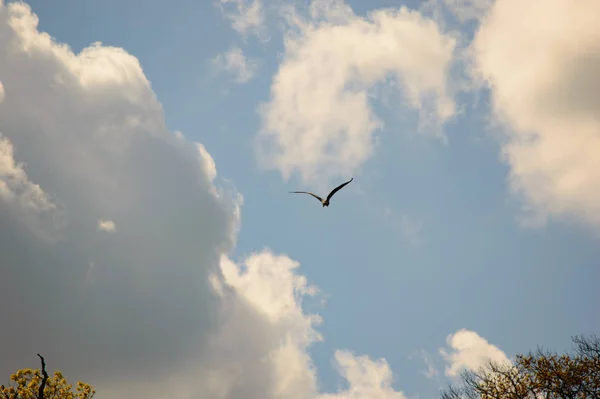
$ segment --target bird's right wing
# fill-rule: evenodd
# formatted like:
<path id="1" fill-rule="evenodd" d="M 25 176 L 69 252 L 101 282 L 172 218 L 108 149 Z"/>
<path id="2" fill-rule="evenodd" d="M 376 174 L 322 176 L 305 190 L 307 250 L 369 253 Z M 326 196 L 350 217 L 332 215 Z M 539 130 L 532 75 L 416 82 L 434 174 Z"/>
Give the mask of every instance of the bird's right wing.
<path id="1" fill-rule="evenodd" d="M 317 195 L 313 193 L 309 192 L 301 191 L 292 191 L 289 193 L 301 193 L 308 194 L 314 197 L 320 201 L 321 203 L 323 200 L 323 199 Z"/>

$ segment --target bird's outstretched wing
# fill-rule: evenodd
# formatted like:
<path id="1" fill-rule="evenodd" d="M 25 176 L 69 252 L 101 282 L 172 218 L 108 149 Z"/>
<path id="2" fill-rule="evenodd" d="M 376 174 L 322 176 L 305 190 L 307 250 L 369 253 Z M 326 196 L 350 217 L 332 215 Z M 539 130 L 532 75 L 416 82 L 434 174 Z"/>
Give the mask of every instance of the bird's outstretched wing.
<path id="1" fill-rule="evenodd" d="M 301 193 L 308 194 L 314 197 L 320 201 L 321 202 L 323 202 L 323 199 L 317 195 L 313 193 L 309 192 L 301 191 L 292 191 L 289 193 Z"/>
<path id="2" fill-rule="evenodd" d="M 334 194 L 341 189 L 346 185 L 350 183 L 353 179 L 352 177 L 350 180 L 340 185 L 331 191 L 327 197 L 327 201 L 329 201 Z"/>

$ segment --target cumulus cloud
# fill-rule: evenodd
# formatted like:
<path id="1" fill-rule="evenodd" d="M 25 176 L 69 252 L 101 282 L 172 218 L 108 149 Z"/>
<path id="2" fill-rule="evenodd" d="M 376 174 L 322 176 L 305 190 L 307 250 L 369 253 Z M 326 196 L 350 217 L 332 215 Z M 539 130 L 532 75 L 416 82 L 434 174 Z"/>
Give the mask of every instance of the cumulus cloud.
<path id="1" fill-rule="evenodd" d="M 447 337 L 447 348 L 440 348 L 440 353 L 447 363 L 445 370 L 445 375 L 452 377 L 458 376 L 462 370 L 467 370 L 476 371 L 481 367 L 486 366 L 491 361 L 503 364 L 511 364 L 511 362 L 503 351 L 480 336 L 476 332 L 465 329 L 461 329 Z"/>
<path id="2" fill-rule="evenodd" d="M 338 371 L 347 381 L 349 385 L 348 389 L 342 392 L 335 394 L 328 394 L 320 396 L 320 399 L 404 399 L 407 397 L 401 392 L 395 391 L 391 386 L 393 380 L 391 371 L 385 359 L 381 359 L 374 361 L 365 356 L 356 356 L 350 352 L 346 351 L 336 351 L 335 356 Z"/>
<path id="3" fill-rule="evenodd" d="M 24 2 L 0 6 L 0 80 L 6 83 L 9 94 L 0 105 L 0 181 L 3 189 L 0 201 L 0 256 L 4 288 L 0 290 L 1 318 L 0 342 L 11 342 L 1 348 L 0 374 L 5 375 L 36 362 L 34 353 L 43 353 L 49 364 L 72 378 L 92 382 L 102 398 L 114 399 L 134 397 L 188 399 L 211 397 L 217 399 L 319 398 L 315 370 L 308 352 L 309 346 L 322 338 L 316 329 L 321 317 L 303 311 L 302 301 L 319 293 L 298 271 L 299 262 L 267 250 L 252 254 L 237 263 L 225 256 L 233 247 L 240 216 L 241 196 L 216 185 L 216 165 L 206 148 L 166 129 L 161 108 L 136 58 L 121 49 L 95 44 L 76 54 L 37 29 L 38 19 Z M 337 365 L 349 384 L 348 391 L 323 396 L 329 398 L 365 397 L 394 398 L 403 397 L 391 388 L 391 372 L 383 360 L 376 362 L 341 351 L 336 356 Z M 14 209 L 13 203 L 36 205 L 26 209 L 36 216 L 41 211 L 59 212 L 63 217 L 49 220 L 47 226 L 59 233 L 54 241 L 41 239 L 25 214 Z M 119 222 L 119 240 L 108 240 L 89 226 L 116 228 L 113 221 L 98 218 L 107 215 Z"/>
<path id="4" fill-rule="evenodd" d="M 121 49 L 94 44 L 77 54 L 37 30 L 38 19 L 26 4 L 16 2 L 0 7 L 0 78 L 9 94 L 0 105 L 0 187 L 0 263 L 5 286 L 0 292 L 0 303 L 11 304 L 0 309 L 0 341 L 12 343 L 3 347 L 0 374 L 7 375 L 16 368 L 31 366 L 31 354 L 42 352 L 55 367 L 104 387 L 119 378 L 125 379 L 145 374 L 159 376 L 172 368 L 176 370 L 199 352 L 202 343 L 217 327 L 218 302 L 208 286 L 208 275 L 219 269 L 220 254 L 232 247 L 232 232 L 237 222 L 233 203 L 211 181 L 214 171 L 206 167 L 208 160 L 192 143 L 176 138 L 165 126 L 162 110 L 136 58 Z M 92 229 L 105 214 L 119 221 L 119 241 L 106 241 Z M 53 241 L 41 239 L 28 214 L 52 213 L 43 223 L 44 232 L 52 232 Z M 14 203 L 30 213 L 15 211 Z"/>
<path id="5" fill-rule="evenodd" d="M 251 345 L 257 352 L 242 369 L 241 373 L 250 373 L 265 376 L 260 378 L 274 397 L 303 398 L 315 397 L 316 392 L 316 376 L 312 361 L 306 352 L 309 345 L 323 338 L 314 328 L 321 322 L 320 316 L 305 314 L 302 308 L 302 301 L 305 296 L 314 296 L 317 292 L 316 288 L 307 284 L 306 277 L 294 273 L 300 264 L 285 256 L 277 256 L 266 250 L 248 257 L 239 266 L 227 258 L 223 258 L 222 271 L 226 285 L 233 288 L 238 298 L 250 308 L 262 316 L 265 326 L 256 329 L 257 334 L 245 336 L 243 346 Z M 230 336 L 226 331 L 236 331 L 231 324 L 218 338 L 223 347 L 228 347 L 230 343 L 222 338 Z M 233 374 L 231 384 L 236 384 L 239 379 Z M 259 377 L 255 376 L 251 379 L 256 382 Z M 235 320 L 229 322 L 236 324 Z M 263 370 L 259 369 L 262 364 Z"/>
<path id="6" fill-rule="evenodd" d="M 102 231 L 109 232 L 115 232 L 116 230 L 116 226 L 114 222 L 110 220 L 99 220 L 98 223 L 98 229 Z"/>
<path id="7" fill-rule="evenodd" d="M 477 31 L 472 46 L 476 76 L 490 85 L 495 117 L 507 127 L 508 133 L 503 143 L 503 155 L 510 166 L 510 182 L 512 189 L 526 200 L 533 221 L 543 221 L 549 216 L 570 218 L 596 227 L 600 226 L 600 146 L 600 73 L 600 33 L 595 16 L 600 14 L 600 2 L 593 0 L 573 2 L 566 0 L 520 2 L 516 0 L 497 0 Z"/>
<path id="8" fill-rule="evenodd" d="M 418 12 L 407 8 L 375 10 L 364 17 L 356 16 L 351 8 L 340 0 L 313 0 L 305 17 L 292 8 L 284 14 L 291 27 L 285 36 L 285 52 L 278 70 L 272 81 L 270 100 L 261 107 L 262 128 L 257 140 L 258 158 L 263 167 L 280 171 L 285 180 L 296 172 L 305 183 L 349 175 L 370 157 L 374 150 L 374 134 L 384 123 L 376 116 L 371 107 L 372 90 L 382 85 L 399 89 L 406 106 L 418 111 L 422 125 L 437 133 L 440 125 L 454 114 L 455 106 L 448 89 L 446 72 L 453 55 L 456 40 L 443 34 L 434 21 L 425 18 Z"/>
<path id="9" fill-rule="evenodd" d="M 217 5 L 223 14 L 232 24 L 232 28 L 245 37 L 250 34 L 254 34 L 260 39 L 266 39 L 265 16 L 264 6 L 262 0 L 218 0 Z"/>
<path id="10" fill-rule="evenodd" d="M 233 75 L 236 82 L 239 83 L 245 83 L 254 77 L 258 69 L 258 62 L 247 58 L 239 47 L 235 47 L 223 54 L 220 54 L 213 59 L 213 65 L 218 69 L 229 73 Z"/>

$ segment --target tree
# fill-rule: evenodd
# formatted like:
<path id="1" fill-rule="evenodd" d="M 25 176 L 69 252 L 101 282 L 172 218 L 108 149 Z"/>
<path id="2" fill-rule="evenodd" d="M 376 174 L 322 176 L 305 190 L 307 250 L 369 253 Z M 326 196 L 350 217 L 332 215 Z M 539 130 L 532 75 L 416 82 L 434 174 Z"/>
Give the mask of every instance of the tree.
<path id="1" fill-rule="evenodd" d="M 530 353 L 526 355 L 518 355 L 513 365 L 500 364 L 491 362 L 485 367 L 475 371 L 466 371 L 461 374 L 462 386 L 458 388 L 450 386 L 448 390 L 442 394 L 442 399 L 600 399 L 600 340 L 593 334 L 590 338 L 581 336 L 573 337 L 576 348 L 574 353 L 560 355 L 539 349 L 534 353 Z"/>
<path id="2" fill-rule="evenodd" d="M 95 393 L 93 389 L 89 384 L 78 381 L 77 384 L 76 392 L 72 392 L 72 384 L 68 384 L 60 371 L 55 371 L 52 377 L 48 375 L 44 358 L 38 354 L 41 361 L 41 370 L 26 369 L 22 369 L 11 375 L 10 380 L 12 381 L 11 385 L 7 387 L 0 385 L 0 399 L 92 399 Z"/>

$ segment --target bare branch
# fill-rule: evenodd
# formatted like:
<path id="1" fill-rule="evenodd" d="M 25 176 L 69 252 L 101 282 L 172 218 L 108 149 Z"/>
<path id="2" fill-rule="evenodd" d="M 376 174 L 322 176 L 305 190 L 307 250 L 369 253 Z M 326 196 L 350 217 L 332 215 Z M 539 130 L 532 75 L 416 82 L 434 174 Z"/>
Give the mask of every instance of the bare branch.
<path id="1" fill-rule="evenodd" d="M 49 377 L 46 370 L 46 366 L 44 358 L 39 354 L 36 355 L 41 358 L 41 362 L 43 378 L 38 391 L 38 399 L 44 399 L 44 391 L 47 381 Z"/>
<path id="2" fill-rule="evenodd" d="M 594 333 L 588 338 L 581 335 L 572 337 L 573 342 L 575 343 L 577 348 L 576 350 L 577 354 L 583 357 L 596 358 L 600 358 L 600 340 Z"/>

